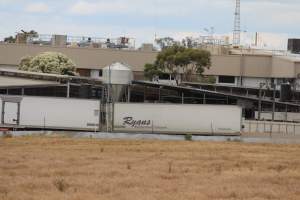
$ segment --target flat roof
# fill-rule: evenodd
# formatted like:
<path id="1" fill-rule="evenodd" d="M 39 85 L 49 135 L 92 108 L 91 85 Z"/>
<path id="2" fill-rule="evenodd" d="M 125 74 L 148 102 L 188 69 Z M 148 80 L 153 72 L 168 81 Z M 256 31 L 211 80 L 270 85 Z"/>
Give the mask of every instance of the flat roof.
<path id="1" fill-rule="evenodd" d="M 0 76 L 0 87 L 9 87 L 26 86 L 41 86 L 45 85 L 50 86 L 60 85 L 60 83 L 53 81 L 48 81 L 38 80 L 30 79 L 15 77 Z"/>
<path id="2" fill-rule="evenodd" d="M 31 81 L 29 80 L 36 81 L 40 81 L 40 83 L 46 85 L 47 83 L 52 84 L 56 83 L 57 84 L 65 83 L 70 82 L 70 83 L 91 84 L 102 84 L 102 80 L 97 78 L 84 77 L 76 76 L 61 75 L 55 74 L 41 73 L 24 71 L 11 69 L 0 69 L 0 77 L 4 77 L 17 78 L 22 80 L 26 80 Z M 10 83 L 14 84 L 13 81 Z"/>

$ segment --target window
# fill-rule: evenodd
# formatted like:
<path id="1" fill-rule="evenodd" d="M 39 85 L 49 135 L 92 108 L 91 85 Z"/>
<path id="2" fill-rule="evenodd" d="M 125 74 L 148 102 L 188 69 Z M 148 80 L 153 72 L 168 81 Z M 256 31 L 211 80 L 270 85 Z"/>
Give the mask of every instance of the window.
<path id="1" fill-rule="evenodd" d="M 166 73 L 164 73 L 160 75 L 159 78 L 161 80 L 170 80 L 170 74 Z M 174 80 L 174 78 L 172 75 L 171 80 Z"/>
<path id="2" fill-rule="evenodd" d="M 219 76 L 218 82 L 221 83 L 231 84 L 235 84 L 235 77 L 233 76 Z"/>
<path id="3" fill-rule="evenodd" d="M 99 71 L 99 77 L 102 77 L 103 75 L 103 70 L 101 68 Z"/>

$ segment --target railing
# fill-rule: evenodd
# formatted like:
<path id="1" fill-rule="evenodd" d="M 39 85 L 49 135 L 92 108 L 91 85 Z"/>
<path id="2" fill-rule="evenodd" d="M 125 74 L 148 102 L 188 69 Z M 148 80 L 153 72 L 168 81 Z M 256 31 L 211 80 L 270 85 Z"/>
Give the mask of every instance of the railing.
<path id="1" fill-rule="evenodd" d="M 285 122 L 281 122 L 261 121 L 251 121 L 245 120 L 243 123 L 244 126 L 243 131 L 244 134 L 270 134 L 293 135 L 299 135 L 300 137 L 300 123 Z"/>

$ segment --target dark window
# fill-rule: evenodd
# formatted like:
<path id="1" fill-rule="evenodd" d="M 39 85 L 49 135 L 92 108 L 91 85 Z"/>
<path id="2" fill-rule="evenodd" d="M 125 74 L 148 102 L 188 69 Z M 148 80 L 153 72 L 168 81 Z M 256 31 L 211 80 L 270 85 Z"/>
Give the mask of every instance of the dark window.
<path id="1" fill-rule="evenodd" d="M 235 77 L 233 76 L 219 76 L 219 83 L 223 83 L 234 84 L 235 82 Z"/>
<path id="2" fill-rule="evenodd" d="M 166 73 L 162 73 L 164 74 L 159 75 L 159 79 L 162 80 L 170 80 L 170 74 Z M 171 80 L 174 80 L 174 78 L 172 75 Z"/>
<path id="3" fill-rule="evenodd" d="M 103 70 L 101 68 L 99 71 L 99 77 L 102 77 L 103 75 Z"/>

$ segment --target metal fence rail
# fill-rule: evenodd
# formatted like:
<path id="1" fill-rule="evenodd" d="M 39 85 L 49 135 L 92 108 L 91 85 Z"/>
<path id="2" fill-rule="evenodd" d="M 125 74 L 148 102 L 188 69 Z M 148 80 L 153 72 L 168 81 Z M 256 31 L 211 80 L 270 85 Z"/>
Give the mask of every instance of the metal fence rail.
<path id="1" fill-rule="evenodd" d="M 284 134 L 289 135 L 291 134 L 296 135 L 300 135 L 300 123 L 277 122 L 265 121 L 251 121 L 245 120 L 243 123 L 244 127 L 243 132 L 245 134 L 258 134 L 262 133 L 279 134 Z"/>

